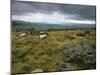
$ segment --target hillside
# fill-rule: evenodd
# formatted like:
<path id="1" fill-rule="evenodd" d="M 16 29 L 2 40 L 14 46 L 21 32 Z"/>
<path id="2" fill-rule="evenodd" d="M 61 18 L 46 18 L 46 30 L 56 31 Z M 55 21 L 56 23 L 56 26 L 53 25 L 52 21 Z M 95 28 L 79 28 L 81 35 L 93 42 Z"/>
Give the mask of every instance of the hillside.
<path id="1" fill-rule="evenodd" d="M 68 29 L 83 29 L 87 28 L 92 29 L 90 28 L 95 28 L 95 25 L 91 25 L 87 24 L 88 25 L 84 24 L 86 25 L 80 24 L 54 24 L 40 23 L 34 23 L 30 22 L 18 21 L 12 21 L 12 31 L 24 31 L 32 29 L 35 30 L 55 30 Z"/>
<path id="2" fill-rule="evenodd" d="M 50 34 L 44 39 L 39 39 L 39 34 L 34 34 L 36 33 L 30 34 L 26 35 L 28 36 L 20 37 L 19 34 L 20 36 L 20 32 L 12 32 L 12 72 L 14 75 L 18 73 L 28 73 L 43 72 L 47 72 L 62 71 L 77 70 L 94 69 L 96 68 L 96 43 L 95 30 L 89 29 L 87 30 L 67 30 L 55 31 L 51 31 L 47 32 Z"/>

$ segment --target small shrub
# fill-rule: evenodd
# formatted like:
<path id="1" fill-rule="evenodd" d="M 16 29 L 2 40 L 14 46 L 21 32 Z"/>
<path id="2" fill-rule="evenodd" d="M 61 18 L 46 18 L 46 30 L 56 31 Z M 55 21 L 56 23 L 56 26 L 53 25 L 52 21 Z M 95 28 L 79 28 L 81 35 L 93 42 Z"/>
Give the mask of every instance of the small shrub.
<path id="1" fill-rule="evenodd" d="M 89 31 L 88 30 L 83 33 L 88 34 L 91 32 Z"/>
<path id="2" fill-rule="evenodd" d="M 76 64 L 81 68 L 79 69 L 94 69 L 96 66 L 96 50 L 94 46 L 96 45 L 88 44 L 83 44 L 82 42 L 82 44 L 74 46 L 66 46 L 64 51 L 65 59 L 64 61 L 67 63 L 71 63 Z"/>
<path id="3" fill-rule="evenodd" d="M 77 33 L 77 36 L 85 36 L 87 34 L 83 33 Z"/>

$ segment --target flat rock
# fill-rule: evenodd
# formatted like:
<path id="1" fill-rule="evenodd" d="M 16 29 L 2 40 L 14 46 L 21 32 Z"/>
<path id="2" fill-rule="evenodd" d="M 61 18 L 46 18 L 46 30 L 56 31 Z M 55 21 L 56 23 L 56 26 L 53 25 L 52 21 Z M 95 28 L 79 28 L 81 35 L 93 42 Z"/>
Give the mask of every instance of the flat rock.
<path id="1" fill-rule="evenodd" d="M 31 72 L 34 73 L 43 72 L 43 70 L 41 69 L 36 69 Z"/>

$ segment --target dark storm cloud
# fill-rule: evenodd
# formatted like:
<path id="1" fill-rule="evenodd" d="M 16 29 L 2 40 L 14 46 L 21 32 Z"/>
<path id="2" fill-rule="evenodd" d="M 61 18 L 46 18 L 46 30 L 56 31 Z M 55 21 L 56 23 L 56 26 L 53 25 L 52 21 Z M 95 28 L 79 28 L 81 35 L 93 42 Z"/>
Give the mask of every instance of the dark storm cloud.
<path id="1" fill-rule="evenodd" d="M 20 15 L 28 13 L 37 13 L 37 12 L 49 14 L 56 11 L 57 12 L 58 12 L 66 14 L 73 14 L 81 16 L 81 17 L 86 19 L 95 20 L 95 16 L 96 18 L 95 13 L 96 13 L 95 10 L 96 10 L 95 6 L 91 6 L 87 5 L 89 6 L 83 5 L 77 5 L 63 4 L 59 4 L 51 3 L 53 4 L 50 3 L 46 3 L 32 2 L 15 1 L 13 0 L 12 5 L 12 15 Z"/>
<path id="2" fill-rule="evenodd" d="M 94 6 L 84 5 L 80 5 L 64 4 L 51 3 L 35 2 L 27 2 L 29 1 L 25 2 L 25 1 L 12 0 L 12 6 L 11 10 L 12 14 L 12 19 L 14 20 L 18 20 L 32 22 L 51 23 L 55 24 L 53 23 L 58 24 L 64 23 L 66 24 L 70 23 L 75 24 L 95 24 L 96 11 L 96 7 Z"/>

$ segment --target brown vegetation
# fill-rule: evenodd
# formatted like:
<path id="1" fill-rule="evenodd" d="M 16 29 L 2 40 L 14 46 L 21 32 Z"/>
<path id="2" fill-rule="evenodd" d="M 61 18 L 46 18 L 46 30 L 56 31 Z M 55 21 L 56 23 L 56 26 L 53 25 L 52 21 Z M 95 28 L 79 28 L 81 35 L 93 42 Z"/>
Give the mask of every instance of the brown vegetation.
<path id="1" fill-rule="evenodd" d="M 61 71 L 69 70 L 86 69 L 94 69 L 95 67 L 95 42 L 96 44 L 95 30 L 88 30 L 90 31 L 84 30 L 64 30 L 60 31 L 49 31 L 49 35 L 44 39 L 39 39 L 39 34 L 37 32 L 30 34 L 29 34 L 24 37 L 19 37 L 20 32 L 12 32 L 12 72 L 13 74 L 20 73 L 33 73 L 34 71 L 34 70 L 38 69 L 44 72 Z M 86 60 L 90 60 L 90 62 L 86 62 Z M 83 54 L 80 53 L 84 52 L 83 53 Z"/>

